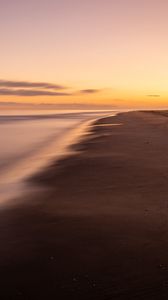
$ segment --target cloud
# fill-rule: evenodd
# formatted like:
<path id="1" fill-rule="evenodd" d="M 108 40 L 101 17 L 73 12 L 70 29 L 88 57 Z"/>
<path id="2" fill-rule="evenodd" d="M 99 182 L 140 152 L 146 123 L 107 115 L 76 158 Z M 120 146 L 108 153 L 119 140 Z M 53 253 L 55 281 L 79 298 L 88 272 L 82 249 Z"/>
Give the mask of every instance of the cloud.
<path id="1" fill-rule="evenodd" d="M 90 89 L 84 89 L 77 91 L 67 91 L 68 87 L 61 85 L 45 82 L 41 82 L 21 81 L 15 81 L 0 79 L 0 96 L 6 96 L 4 95 L 11 96 L 24 96 L 28 97 L 43 96 L 69 96 L 73 95 L 75 96 L 81 94 L 85 95 L 98 93 L 101 90 L 89 88 Z"/>
<path id="2" fill-rule="evenodd" d="M 20 103 L 16 102 L 8 102 L 0 101 L 0 105 L 6 105 L 4 106 L 9 105 L 18 105 Z"/>
<path id="3" fill-rule="evenodd" d="M 67 87 L 60 85 L 44 82 L 38 82 L 20 81 L 12 81 L 2 80 L 1 78 L 0 83 L 0 87 L 11 88 L 35 88 L 46 89 L 50 89 L 59 90 L 66 89 Z"/>
<path id="4" fill-rule="evenodd" d="M 43 90 L 25 89 L 1 89 L 0 87 L 0 96 L 6 96 L 4 95 L 13 96 L 25 96 L 29 97 L 34 96 L 69 96 L 73 94 L 69 93 L 61 92 L 56 92 L 47 90 Z"/>
<path id="5" fill-rule="evenodd" d="M 19 107 L 24 108 L 22 107 L 26 108 L 30 107 L 36 109 L 54 109 L 52 108 L 57 109 L 91 109 L 89 108 L 96 109 L 102 109 L 104 110 L 111 109 L 109 110 L 118 108 L 117 107 L 116 105 L 110 104 L 98 104 L 79 102 L 74 103 L 70 102 L 62 103 L 61 102 L 57 103 L 45 103 L 24 102 L 8 102 L 0 101 L 0 107 L 3 108 L 11 107 L 14 108 L 14 107 L 19 108 Z"/>
<path id="6" fill-rule="evenodd" d="M 98 89 L 83 89 L 85 90 L 80 90 L 80 93 L 83 94 L 92 94 L 100 92 L 100 90 Z"/>
<path id="7" fill-rule="evenodd" d="M 151 97 L 156 98 L 161 97 L 161 95 L 157 94 L 152 95 L 151 93 L 151 95 L 147 95 L 147 97 Z"/>

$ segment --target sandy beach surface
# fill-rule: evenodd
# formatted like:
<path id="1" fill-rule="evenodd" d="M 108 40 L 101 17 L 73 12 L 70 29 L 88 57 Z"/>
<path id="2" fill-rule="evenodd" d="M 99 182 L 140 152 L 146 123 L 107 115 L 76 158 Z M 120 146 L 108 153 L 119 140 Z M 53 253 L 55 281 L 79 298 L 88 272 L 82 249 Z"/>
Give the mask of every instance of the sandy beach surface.
<path id="1" fill-rule="evenodd" d="M 133 300 L 137 299 L 154 300 L 168 299 L 168 137 L 168 121 L 167 112 L 130 112 L 98 120 L 90 129 L 90 133 L 82 142 L 75 146 L 76 154 L 63 159 L 50 167 L 30 180 L 30 185 L 38 186 L 43 190 L 23 197 L 13 205 L 9 205 L 0 209 L 0 299 L 5 300 L 24 299 L 28 300 L 47 299 L 70 299 L 79 300 L 100 299 L 104 300 L 123 299 Z"/>

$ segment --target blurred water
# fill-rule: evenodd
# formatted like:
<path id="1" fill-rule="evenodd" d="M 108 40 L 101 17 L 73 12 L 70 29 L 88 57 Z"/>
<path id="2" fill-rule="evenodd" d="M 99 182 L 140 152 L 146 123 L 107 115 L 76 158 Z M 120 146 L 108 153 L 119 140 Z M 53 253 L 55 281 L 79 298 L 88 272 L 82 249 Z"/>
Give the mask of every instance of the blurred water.
<path id="1" fill-rule="evenodd" d="M 66 147 L 81 135 L 82 126 L 85 126 L 89 122 L 99 117 L 108 115 L 108 114 L 112 115 L 116 113 L 115 111 L 108 112 L 106 111 L 85 111 L 87 112 L 79 111 L 32 111 L 6 111 L 0 112 L 0 200 L 2 201 L 6 198 L 12 197 L 21 187 L 21 185 L 26 177 L 31 175 L 39 169 L 44 167 L 51 161 L 66 153 Z"/>

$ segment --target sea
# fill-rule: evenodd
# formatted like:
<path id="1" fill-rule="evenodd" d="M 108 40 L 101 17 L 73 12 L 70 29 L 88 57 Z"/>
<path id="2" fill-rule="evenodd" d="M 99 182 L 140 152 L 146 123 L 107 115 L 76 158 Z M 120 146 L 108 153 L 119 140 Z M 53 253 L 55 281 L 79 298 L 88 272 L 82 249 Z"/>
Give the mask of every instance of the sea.
<path id="1" fill-rule="evenodd" d="M 110 111 L 92 111 L 50 110 L 2 110 L 0 113 L 0 203 L 2 204 L 6 201 L 15 197 L 25 191 L 27 179 L 32 175 L 41 170 L 54 161 L 58 160 L 62 156 L 67 155 L 70 150 L 69 146 L 77 141 L 86 132 L 93 121 L 99 118 L 111 115 L 115 115 L 118 111 L 114 110 Z"/>

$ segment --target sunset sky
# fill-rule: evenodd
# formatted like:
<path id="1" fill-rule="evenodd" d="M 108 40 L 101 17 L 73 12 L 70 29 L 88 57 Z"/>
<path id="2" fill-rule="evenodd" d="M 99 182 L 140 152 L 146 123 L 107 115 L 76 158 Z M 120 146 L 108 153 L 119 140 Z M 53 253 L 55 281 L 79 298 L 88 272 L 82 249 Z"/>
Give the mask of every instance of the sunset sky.
<path id="1" fill-rule="evenodd" d="M 7 101 L 39 103 L 76 103 L 109 104 L 126 107 L 147 106 L 168 106 L 168 0 L 160 0 L 64 0 L 0 0 L 0 35 L 1 39 L 0 74 L 0 101 Z"/>

